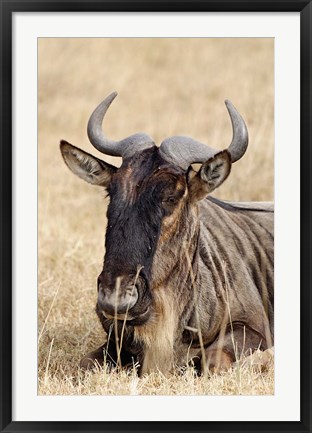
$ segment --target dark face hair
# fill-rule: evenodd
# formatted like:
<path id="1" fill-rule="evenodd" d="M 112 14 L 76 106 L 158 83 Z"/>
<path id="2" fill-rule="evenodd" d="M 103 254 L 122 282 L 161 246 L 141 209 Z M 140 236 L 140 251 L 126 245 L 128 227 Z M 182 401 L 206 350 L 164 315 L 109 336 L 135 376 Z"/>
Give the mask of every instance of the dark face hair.
<path id="1" fill-rule="evenodd" d="M 99 277 L 99 286 L 105 290 L 111 291 L 116 290 L 116 280 L 121 276 L 120 290 L 135 279 L 136 274 L 139 282 L 138 301 L 132 311 L 133 315 L 138 314 L 146 309 L 152 298 L 149 285 L 151 276 L 152 264 L 160 234 L 163 219 L 171 214 L 186 191 L 186 177 L 182 170 L 169 164 L 160 156 L 157 148 L 150 148 L 125 161 L 113 176 L 108 187 L 108 194 L 110 198 L 107 214 L 108 219 L 105 243 L 105 254 L 103 270 Z"/>

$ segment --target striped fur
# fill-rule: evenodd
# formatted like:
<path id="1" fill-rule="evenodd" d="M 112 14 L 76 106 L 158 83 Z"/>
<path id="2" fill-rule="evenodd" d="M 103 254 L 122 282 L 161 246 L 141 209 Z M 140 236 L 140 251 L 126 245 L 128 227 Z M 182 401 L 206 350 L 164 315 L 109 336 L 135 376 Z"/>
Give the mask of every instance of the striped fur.
<path id="1" fill-rule="evenodd" d="M 154 262 L 154 278 L 157 284 L 166 284 L 169 292 L 175 301 L 175 313 L 178 317 L 179 329 L 176 336 L 174 348 L 176 364 L 182 365 L 188 360 L 187 356 L 201 356 L 198 328 L 202 335 L 202 341 L 205 348 L 215 347 L 223 327 L 231 330 L 232 335 L 235 327 L 237 339 L 234 343 L 232 338 L 220 347 L 226 346 L 226 352 L 230 352 L 231 360 L 235 361 L 238 355 L 260 347 L 265 349 L 273 344 L 274 300 L 273 289 L 274 279 L 273 248 L 273 207 L 250 203 L 241 207 L 240 203 L 229 204 L 209 197 L 189 209 L 172 239 L 172 248 L 166 243 L 166 252 L 159 243 Z M 181 244 L 181 232 L 185 238 L 190 240 L 189 244 Z M 238 329 L 250 336 L 243 341 Z M 164 275 L 168 275 L 168 280 L 164 281 Z M 198 332 L 189 332 L 193 328 Z"/>

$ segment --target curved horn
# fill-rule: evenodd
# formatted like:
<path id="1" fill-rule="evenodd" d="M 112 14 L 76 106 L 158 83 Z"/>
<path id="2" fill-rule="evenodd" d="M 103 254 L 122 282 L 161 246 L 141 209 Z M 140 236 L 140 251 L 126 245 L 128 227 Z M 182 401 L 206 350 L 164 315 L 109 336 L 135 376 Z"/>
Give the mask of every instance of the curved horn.
<path id="1" fill-rule="evenodd" d="M 247 149 L 248 143 L 248 132 L 247 127 L 242 117 L 231 102 L 228 100 L 224 100 L 229 113 L 231 119 L 233 134 L 232 142 L 231 143 L 227 150 L 230 154 L 232 163 L 236 162 L 238 160 L 243 156 Z"/>
<path id="2" fill-rule="evenodd" d="M 93 112 L 88 122 L 87 131 L 90 142 L 96 149 L 105 154 L 113 156 L 118 156 L 127 157 L 131 156 L 137 151 L 154 146 L 155 144 L 148 134 L 140 133 L 134 134 L 120 141 L 114 141 L 107 138 L 104 134 L 102 128 L 102 123 L 105 115 L 110 105 L 117 95 L 117 92 L 113 92 L 101 102 Z"/>
<path id="3" fill-rule="evenodd" d="M 181 168 L 186 170 L 192 163 L 199 163 L 204 162 L 221 151 L 210 147 L 189 137 L 179 136 L 175 136 L 166 139 L 161 143 L 160 152 L 163 158 L 172 163 L 180 166 Z M 226 99 L 225 103 L 229 113 L 231 120 L 233 132 L 233 137 L 230 145 L 227 150 L 230 154 L 232 163 L 238 160 L 244 155 L 248 145 L 248 133 L 246 125 L 243 119 L 231 102 Z"/>

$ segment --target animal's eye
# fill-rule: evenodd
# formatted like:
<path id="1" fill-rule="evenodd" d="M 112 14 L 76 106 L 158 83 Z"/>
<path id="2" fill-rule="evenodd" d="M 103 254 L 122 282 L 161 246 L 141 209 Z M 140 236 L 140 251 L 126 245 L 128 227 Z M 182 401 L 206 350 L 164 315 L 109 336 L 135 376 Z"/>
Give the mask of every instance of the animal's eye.
<path id="1" fill-rule="evenodd" d="M 168 196 L 170 197 L 166 197 L 163 201 L 163 203 L 169 205 L 173 205 L 177 203 L 177 198 L 174 196 Z"/>

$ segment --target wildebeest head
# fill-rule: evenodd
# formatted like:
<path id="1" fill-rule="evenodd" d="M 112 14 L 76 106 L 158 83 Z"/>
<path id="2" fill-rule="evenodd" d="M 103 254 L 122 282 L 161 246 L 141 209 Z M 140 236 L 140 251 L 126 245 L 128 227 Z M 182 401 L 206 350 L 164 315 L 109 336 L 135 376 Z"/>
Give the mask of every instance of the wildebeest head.
<path id="1" fill-rule="evenodd" d="M 158 148 L 148 135 L 139 133 L 117 142 L 110 140 L 103 135 L 102 122 L 106 111 L 117 94 L 112 92 L 95 110 L 89 119 L 88 128 L 88 136 L 94 147 L 106 155 L 122 156 L 123 160 L 121 167 L 117 168 L 79 149 L 64 141 L 61 142 L 61 151 L 66 164 L 77 175 L 89 183 L 105 187 L 110 198 L 107 213 L 107 229 L 106 233 L 104 267 L 98 278 L 98 309 L 108 318 L 128 319 L 134 325 L 144 324 L 152 314 L 153 302 L 153 286 L 163 284 L 171 271 L 174 262 L 179 260 L 179 245 L 189 242 L 195 236 L 198 223 L 196 203 L 220 185 L 229 175 L 232 163 L 241 158 L 245 152 L 248 144 L 248 135 L 246 126 L 241 116 L 230 102 L 225 101 L 232 122 L 233 138 L 229 148 L 220 152 L 188 137 L 175 136 L 167 139 Z M 162 255 L 161 273 L 157 272 L 156 258 Z M 202 163 L 200 170 L 196 173 L 190 166 L 194 163 Z"/>

